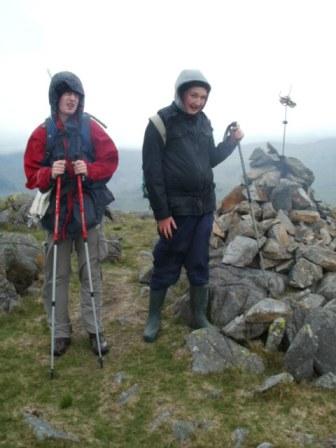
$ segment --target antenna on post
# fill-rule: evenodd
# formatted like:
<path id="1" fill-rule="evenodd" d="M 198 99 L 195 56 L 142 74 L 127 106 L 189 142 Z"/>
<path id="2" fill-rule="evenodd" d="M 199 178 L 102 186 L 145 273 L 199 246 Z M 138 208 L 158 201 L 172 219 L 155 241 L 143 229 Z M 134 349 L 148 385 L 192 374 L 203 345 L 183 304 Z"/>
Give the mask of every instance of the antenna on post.
<path id="1" fill-rule="evenodd" d="M 285 106 L 285 114 L 283 122 L 282 122 L 284 126 L 283 134 L 282 151 L 282 157 L 284 157 L 285 151 L 286 130 L 286 125 L 288 124 L 287 117 L 287 108 L 289 107 L 293 108 L 297 105 L 296 104 L 290 97 L 291 88 L 287 96 L 281 96 L 280 92 L 279 99 L 280 103 Z"/>

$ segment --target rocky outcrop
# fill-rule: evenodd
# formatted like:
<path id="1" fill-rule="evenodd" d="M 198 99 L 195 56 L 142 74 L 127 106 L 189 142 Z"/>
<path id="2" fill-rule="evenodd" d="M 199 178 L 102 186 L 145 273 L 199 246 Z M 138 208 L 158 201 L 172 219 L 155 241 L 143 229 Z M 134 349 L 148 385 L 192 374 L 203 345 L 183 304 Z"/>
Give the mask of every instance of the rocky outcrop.
<path id="1" fill-rule="evenodd" d="M 37 280 L 43 264 L 43 252 L 41 246 L 34 237 L 28 234 L 4 232 L 0 233 L 0 281 L 1 285 L 0 302 L 0 309 L 6 311 L 10 311 L 17 303 L 21 295 L 25 294 L 28 288 Z"/>
<path id="2" fill-rule="evenodd" d="M 237 186 L 223 199 L 215 216 L 210 251 L 209 318 L 226 338 L 245 345 L 252 339 L 261 338 L 265 345 L 265 351 L 285 350 L 284 365 L 297 381 L 329 373 L 336 374 L 336 332 L 336 223 L 333 210 L 315 198 L 312 188 L 314 173 L 296 158 L 280 156 L 274 147 L 268 144 L 268 152 L 258 147 L 252 154 L 250 160 L 250 170 L 247 174 L 249 191 L 253 201 L 249 203 L 246 185 Z M 187 301 L 185 297 L 182 308 L 185 314 Z"/>

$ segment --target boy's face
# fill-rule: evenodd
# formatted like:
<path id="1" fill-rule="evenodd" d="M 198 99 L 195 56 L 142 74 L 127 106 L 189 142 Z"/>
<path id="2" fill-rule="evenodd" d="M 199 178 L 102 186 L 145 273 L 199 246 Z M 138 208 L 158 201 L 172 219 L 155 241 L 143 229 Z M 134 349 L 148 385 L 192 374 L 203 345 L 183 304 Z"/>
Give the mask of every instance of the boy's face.
<path id="1" fill-rule="evenodd" d="M 203 87 L 190 87 L 184 94 L 182 99 L 185 112 L 189 114 L 195 115 L 203 109 L 206 103 L 208 96 L 207 90 Z"/>
<path id="2" fill-rule="evenodd" d="M 60 115 L 64 117 L 68 117 L 75 114 L 77 110 L 79 103 L 79 96 L 80 95 L 75 92 L 71 91 L 66 91 L 61 95 L 58 106 L 58 111 Z"/>

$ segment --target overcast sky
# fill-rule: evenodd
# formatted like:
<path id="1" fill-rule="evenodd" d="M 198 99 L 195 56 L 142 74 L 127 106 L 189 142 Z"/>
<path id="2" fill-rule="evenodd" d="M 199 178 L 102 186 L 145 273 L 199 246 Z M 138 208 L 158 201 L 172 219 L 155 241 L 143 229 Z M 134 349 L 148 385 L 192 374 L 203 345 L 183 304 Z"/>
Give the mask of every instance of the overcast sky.
<path id="1" fill-rule="evenodd" d="M 218 0 L 52 0 L 0 0 L 0 106 L 0 143 L 7 135 L 28 137 L 31 132 L 49 113 L 48 96 L 49 79 L 47 69 L 54 73 L 64 70 L 73 71 L 82 79 L 86 93 L 86 110 L 95 115 L 108 125 L 109 132 L 119 148 L 141 147 L 144 130 L 149 116 L 172 101 L 176 77 L 183 68 L 199 68 L 213 86 L 205 112 L 212 121 L 217 141 L 221 138 L 226 127 L 231 121 L 239 120 L 248 141 L 271 138 L 282 140 L 284 108 L 279 101 L 279 93 L 287 94 L 291 88 L 291 97 L 297 104 L 296 108 L 288 110 L 287 141 L 299 141 L 312 136 L 317 140 L 331 134 L 336 135 L 335 128 L 336 113 L 335 14 L 332 0 Z"/>

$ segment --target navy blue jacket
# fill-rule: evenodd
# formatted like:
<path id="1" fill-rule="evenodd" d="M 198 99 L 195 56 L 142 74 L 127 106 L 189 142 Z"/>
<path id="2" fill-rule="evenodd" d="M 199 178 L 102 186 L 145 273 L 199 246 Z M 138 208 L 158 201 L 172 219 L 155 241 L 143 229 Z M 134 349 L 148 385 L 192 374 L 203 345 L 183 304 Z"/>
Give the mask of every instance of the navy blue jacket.
<path id="1" fill-rule="evenodd" d="M 236 145 L 229 137 L 217 146 L 214 142 L 212 129 L 210 121 L 203 112 L 193 115 L 185 113 L 173 103 L 158 112 L 166 127 L 167 139 L 165 144 L 153 123 L 149 122 L 145 132 L 143 148 L 143 168 L 145 184 L 148 191 L 149 200 L 156 220 L 161 220 L 170 216 L 177 216 L 192 215 L 197 216 L 214 211 L 216 206 L 215 191 L 212 168 L 228 157 L 233 151 Z"/>

